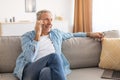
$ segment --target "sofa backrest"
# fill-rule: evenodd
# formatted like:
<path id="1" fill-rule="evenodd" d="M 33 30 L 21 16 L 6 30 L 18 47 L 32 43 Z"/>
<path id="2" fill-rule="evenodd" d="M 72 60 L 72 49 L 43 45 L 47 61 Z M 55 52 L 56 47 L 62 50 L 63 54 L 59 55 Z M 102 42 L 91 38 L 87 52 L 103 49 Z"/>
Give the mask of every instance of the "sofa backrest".
<path id="1" fill-rule="evenodd" d="M 72 38 L 67 40 L 63 42 L 62 48 L 63 52 L 69 61 L 70 63 L 70 67 L 73 68 L 78 68 L 89 67 L 93 67 L 97 66 L 99 62 L 99 58 L 101 51 L 101 46 L 100 41 L 98 41 L 92 38 L 88 38 L 88 37 L 86 38 L 79 37 L 75 38 Z"/>
<path id="2" fill-rule="evenodd" d="M 0 73 L 3 72 L 12 72 L 15 66 L 16 59 L 22 50 L 21 48 L 20 37 L 16 36 L 1 36 L 0 39 Z"/>

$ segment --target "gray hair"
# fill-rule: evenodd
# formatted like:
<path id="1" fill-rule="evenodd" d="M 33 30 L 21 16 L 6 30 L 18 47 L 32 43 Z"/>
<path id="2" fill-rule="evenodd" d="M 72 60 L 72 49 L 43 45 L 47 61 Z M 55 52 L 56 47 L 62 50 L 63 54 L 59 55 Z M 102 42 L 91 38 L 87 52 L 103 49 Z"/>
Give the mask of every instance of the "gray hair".
<path id="1" fill-rule="evenodd" d="M 48 13 L 52 14 L 51 11 L 47 10 L 40 10 L 42 11 L 38 11 L 36 15 L 37 16 L 37 20 L 40 20 L 42 14 L 44 13 Z"/>

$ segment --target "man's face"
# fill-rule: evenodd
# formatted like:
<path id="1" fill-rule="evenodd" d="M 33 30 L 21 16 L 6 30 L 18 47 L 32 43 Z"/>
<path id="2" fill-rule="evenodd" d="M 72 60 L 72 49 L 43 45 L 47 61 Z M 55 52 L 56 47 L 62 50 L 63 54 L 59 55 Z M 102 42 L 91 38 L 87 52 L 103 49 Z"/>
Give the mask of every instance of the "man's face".
<path id="1" fill-rule="evenodd" d="M 51 13 L 43 13 L 41 16 L 41 21 L 42 19 L 44 24 L 42 26 L 42 31 L 46 33 L 50 32 L 50 31 L 52 27 L 52 21 L 53 17 Z"/>

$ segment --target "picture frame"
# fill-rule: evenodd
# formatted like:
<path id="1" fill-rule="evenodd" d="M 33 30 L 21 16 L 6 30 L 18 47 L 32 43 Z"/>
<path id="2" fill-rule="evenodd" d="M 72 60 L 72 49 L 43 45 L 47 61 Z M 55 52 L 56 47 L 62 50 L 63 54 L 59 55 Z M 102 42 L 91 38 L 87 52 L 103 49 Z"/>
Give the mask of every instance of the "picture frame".
<path id="1" fill-rule="evenodd" d="M 36 12 L 36 0 L 25 0 L 25 12 Z"/>

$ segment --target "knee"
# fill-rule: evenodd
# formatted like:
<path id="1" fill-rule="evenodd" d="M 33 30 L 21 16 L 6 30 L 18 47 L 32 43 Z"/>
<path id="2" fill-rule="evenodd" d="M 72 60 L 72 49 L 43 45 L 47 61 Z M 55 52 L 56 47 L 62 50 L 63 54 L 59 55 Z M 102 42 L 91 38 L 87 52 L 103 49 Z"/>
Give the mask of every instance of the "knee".
<path id="1" fill-rule="evenodd" d="M 47 74 L 45 73 L 50 73 L 51 71 L 49 67 L 46 67 L 42 69 L 40 73 L 45 74 L 43 73 Z"/>
<path id="2" fill-rule="evenodd" d="M 51 80 L 51 69 L 48 67 L 43 68 L 40 72 L 39 79 L 40 80 Z"/>

